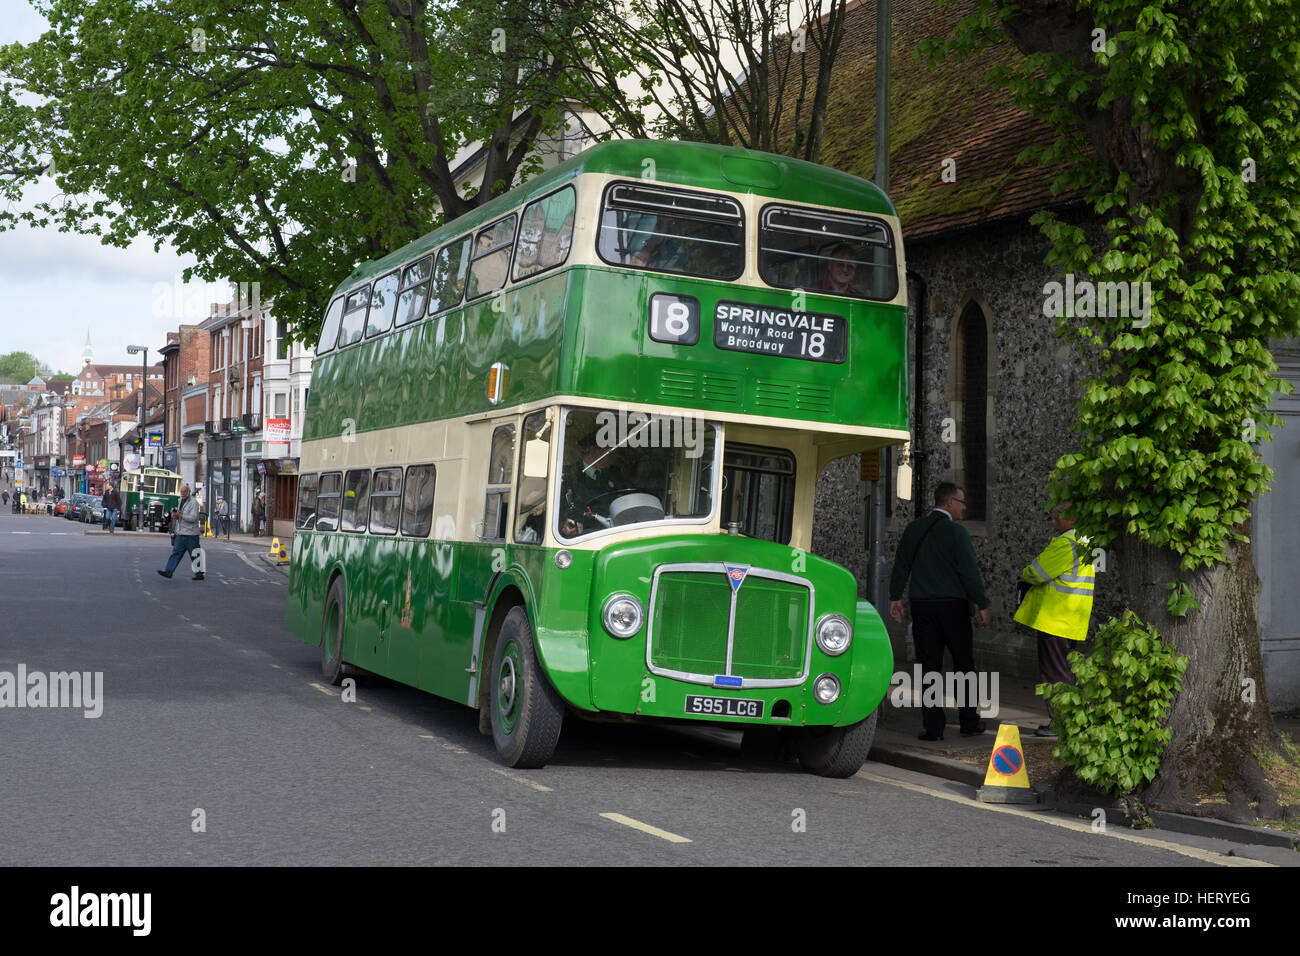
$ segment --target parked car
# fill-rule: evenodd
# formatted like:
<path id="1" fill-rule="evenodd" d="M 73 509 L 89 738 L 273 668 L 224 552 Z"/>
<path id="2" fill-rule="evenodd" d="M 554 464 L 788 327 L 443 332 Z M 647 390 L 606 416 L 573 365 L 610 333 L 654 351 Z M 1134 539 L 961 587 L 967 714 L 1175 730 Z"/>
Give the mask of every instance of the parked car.
<path id="1" fill-rule="evenodd" d="M 102 496 L 87 496 L 87 500 L 83 505 L 81 509 L 81 520 L 86 523 L 93 524 L 103 524 L 104 512 L 102 501 Z"/>
<path id="2" fill-rule="evenodd" d="M 65 516 L 70 501 L 66 498 L 62 498 L 56 504 L 54 510 L 55 516 Z"/>
<path id="3" fill-rule="evenodd" d="M 66 519 L 79 521 L 83 520 L 81 513 L 82 508 L 91 496 L 84 493 L 74 493 L 68 500 L 68 505 L 64 515 Z"/>

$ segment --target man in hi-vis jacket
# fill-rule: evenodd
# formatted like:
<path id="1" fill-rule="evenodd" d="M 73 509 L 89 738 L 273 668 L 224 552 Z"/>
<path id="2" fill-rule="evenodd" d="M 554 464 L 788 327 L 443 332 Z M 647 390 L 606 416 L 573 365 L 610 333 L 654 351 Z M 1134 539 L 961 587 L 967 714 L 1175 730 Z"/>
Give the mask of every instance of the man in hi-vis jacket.
<path id="1" fill-rule="evenodd" d="M 1031 586 L 1014 615 L 1015 620 L 1037 631 L 1040 675 L 1042 682 L 1074 684 L 1075 679 L 1068 662 L 1069 653 L 1080 648 L 1087 635 L 1094 595 L 1095 572 L 1086 538 L 1079 538 L 1074 531 L 1075 519 L 1067 514 L 1069 502 L 1058 505 L 1055 514 L 1055 535 L 1045 549 L 1022 571 L 1022 580 Z M 1048 725 L 1041 725 L 1036 732 L 1036 736 L 1055 736 Z M 1055 717 L 1048 703 L 1049 719 Z"/>

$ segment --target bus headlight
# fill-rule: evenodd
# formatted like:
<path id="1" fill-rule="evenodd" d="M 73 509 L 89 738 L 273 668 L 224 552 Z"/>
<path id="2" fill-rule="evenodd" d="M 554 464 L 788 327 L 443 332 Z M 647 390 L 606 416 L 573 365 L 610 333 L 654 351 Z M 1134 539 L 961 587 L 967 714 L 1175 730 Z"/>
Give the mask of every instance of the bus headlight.
<path id="1" fill-rule="evenodd" d="M 556 567 L 562 570 L 566 569 L 572 565 L 573 561 L 573 555 L 567 550 L 562 549 L 556 552 L 554 556 L 554 562 Z"/>
<path id="2" fill-rule="evenodd" d="M 830 656 L 838 656 L 844 653 L 852 643 L 852 628 L 847 619 L 840 614 L 829 614 L 822 617 L 818 623 L 816 630 L 816 641 L 823 652 Z"/>
<path id="3" fill-rule="evenodd" d="M 626 593 L 612 595 L 605 603 L 602 615 L 603 623 L 607 631 L 616 638 L 625 639 L 632 637 L 641 629 L 643 617 L 642 606 L 636 598 Z"/>
<path id="4" fill-rule="evenodd" d="M 831 674 L 823 674 L 817 678 L 814 687 L 814 695 L 818 702 L 825 705 L 833 703 L 838 697 L 840 693 L 840 684 L 837 678 Z"/>

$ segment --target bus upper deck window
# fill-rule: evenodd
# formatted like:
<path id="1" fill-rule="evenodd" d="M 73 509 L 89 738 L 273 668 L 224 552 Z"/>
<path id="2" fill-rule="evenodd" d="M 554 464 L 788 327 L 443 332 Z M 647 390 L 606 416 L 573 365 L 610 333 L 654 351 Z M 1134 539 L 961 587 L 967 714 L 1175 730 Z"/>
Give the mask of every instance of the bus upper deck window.
<path id="1" fill-rule="evenodd" d="M 464 236 L 442 247 L 438 252 L 434 260 L 428 311 L 431 315 L 450 308 L 460 303 L 465 289 L 469 260 L 470 236 Z"/>
<path id="2" fill-rule="evenodd" d="M 473 299 L 498 290 L 505 284 L 513 245 L 517 215 L 511 214 L 480 230 L 475 237 L 473 256 L 469 275 L 467 299 Z"/>
<path id="3" fill-rule="evenodd" d="M 343 321 L 338 343 L 339 347 L 346 346 L 361 340 L 364 331 L 371 288 L 367 285 L 351 293 L 347 298 L 345 307 L 343 311 Z"/>
<path id="4" fill-rule="evenodd" d="M 528 205 L 523 212 L 514 269 L 514 279 L 517 280 L 562 264 L 566 261 L 571 247 L 575 212 L 575 193 L 572 186 L 567 186 Z"/>
<path id="5" fill-rule="evenodd" d="M 897 265 L 890 229 L 884 221 L 864 216 L 768 204 L 763 208 L 760 218 L 759 245 L 759 273 L 765 283 L 778 288 L 801 289 L 826 294 L 883 301 L 893 300 L 898 290 Z"/>
<path id="6" fill-rule="evenodd" d="M 339 296 L 330 304 L 323 322 L 321 335 L 316 350 L 316 354 L 322 354 L 333 349 L 337 340 L 343 312 L 344 298 Z"/>
<path id="7" fill-rule="evenodd" d="M 374 285 L 369 305 L 365 334 L 367 338 L 378 335 L 392 328 L 397 299 L 399 276 L 396 271 L 379 279 Z"/>
<path id="8" fill-rule="evenodd" d="M 426 257 L 407 267 L 403 272 L 397 310 L 396 323 L 399 327 L 418 320 L 424 316 L 426 304 L 429 296 L 432 258 Z"/>
<path id="9" fill-rule="evenodd" d="M 715 279 L 736 279 L 744 269 L 744 219 L 740 204 L 730 197 L 639 183 L 614 183 L 606 190 L 598 238 L 598 251 L 603 261 L 615 265 Z"/>

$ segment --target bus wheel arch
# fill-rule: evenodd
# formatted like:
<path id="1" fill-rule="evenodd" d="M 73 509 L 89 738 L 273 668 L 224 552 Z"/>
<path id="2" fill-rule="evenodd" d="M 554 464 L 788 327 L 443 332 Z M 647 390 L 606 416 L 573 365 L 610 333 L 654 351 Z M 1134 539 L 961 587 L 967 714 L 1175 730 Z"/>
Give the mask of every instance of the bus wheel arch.
<path id="1" fill-rule="evenodd" d="M 564 715 L 563 701 L 548 680 L 540 662 L 530 621 L 524 605 L 521 600 L 507 607 L 492 642 L 491 663 L 480 683 L 480 700 L 485 690 L 488 699 L 486 709 L 495 746 L 503 760 L 512 767 L 533 768 L 544 766 L 550 759 L 558 742 Z"/>
<path id="2" fill-rule="evenodd" d="M 342 572 L 335 570 L 328 585 L 322 618 L 321 641 L 321 669 L 323 677 L 334 686 L 341 684 L 343 676 L 343 647 L 346 625 L 346 587 Z"/>

